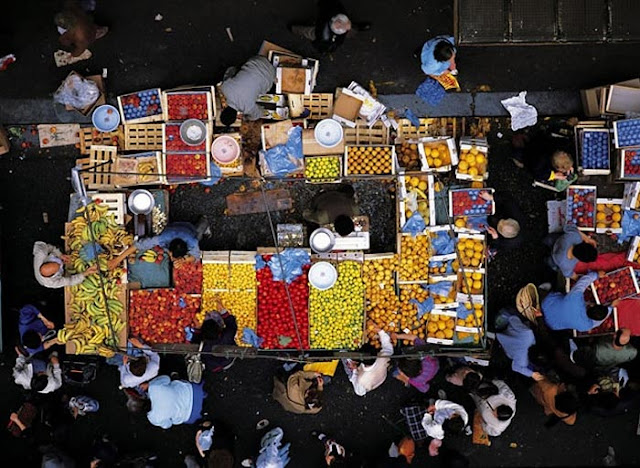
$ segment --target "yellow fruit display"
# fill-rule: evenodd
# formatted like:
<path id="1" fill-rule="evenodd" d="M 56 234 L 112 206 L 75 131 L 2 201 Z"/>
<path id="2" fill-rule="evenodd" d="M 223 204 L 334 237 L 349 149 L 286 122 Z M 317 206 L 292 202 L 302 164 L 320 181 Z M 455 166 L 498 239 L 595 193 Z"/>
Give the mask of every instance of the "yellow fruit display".
<path id="1" fill-rule="evenodd" d="M 250 263 L 232 263 L 229 268 L 230 274 L 229 285 L 229 289 L 234 290 L 256 290 L 256 277 L 254 264 Z"/>
<path id="2" fill-rule="evenodd" d="M 256 300 L 256 290 L 228 291 L 215 292 L 204 289 L 202 297 L 202 306 L 196 317 L 197 324 L 201 325 L 207 313 L 218 308 L 217 301 L 219 299 L 224 307 L 236 318 L 238 329 L 235 339 L 238 346 L 250 346 L 242 342 L 242 337 L 244 328 L 249 328 L 255 331 L 257 327 Z"/>
<path id="3" fill-rule="evenodd" d="M 459 161 L 457 169 L 458 173 L 465 174 L 480 179 L 482 179 L 487 172 L 488 161 L 487 160 L 487 154 L 479 148 L 473 145 L 470 149 L 462 149 L 460 153 Z"/>
<path id="4" fill-rule="evenodd" d="M 403 142 L 399 145 L 396 145 L 396 149 L 398 164 L 402 167 L 407 171 L 421 171 L 421 162 L 417 144 L 413 143 Z"/>
<path id="5" fill-rule="evenodd" d="M 362 278 L 362 266 L 359 262 L 351 261 L 343 261 L 337 265 L 338 278 L 334 286 L 326 290 L 320 290 L 310 285 L 309 304 L 310 348 L 315 349 L 355 349 L 361 346 L 363 338 L 364 321 L 364 282 Z"/>
<path id="6" fill-rule="evenodd" d="M 365 287 L 367 321 L 368 325 L 366 334 L 370 344 L 379 345 L 378 335 L 374 330 L 374 324 L 387 332 L 394 332 L 398 330 L 398 320 L 399 301 L 395 292 L 394 275 L 397 265 L 397 256 L 369 259 L 365 258 L 363 265 L 363 276 Z"/>
<path id="7" fill-rule="evenodd" d="M 416 175 L 414 176 L 407 176 L 404 183 L 407 194 L 415 194 L 417 202 L 417 210 L 421 215 L 428 226 L 430 221 L 429 202 L 429 183 L 427 175 Z M 405 220 L 409 219 L 413 213 L 407 207 L 405 210 Z"/>
<path id="8" fill-rule="evenodd" d="M 455 316 L 454 317 L 440 313 L 434 310 L 428 315 L 427 334 L 427 338 L 447 339 L 452 340 L 456 324 Z"/>
<path id="9" fill-rule="evenodd" d="M 483 239 L 479 239 L 464 237 L 459 237 L 456 248 L 460 255 L 460 259 L 463 267 L 468 268 L 476 268 L 481 266 L 484 264 L 485 252 L 485 244 Z"/>
<path id="10" fill-rule="evenodd" d="M 408 235 L 402 235 L 400 243 L 400 257 L 398 269 L 398 279 L 401 281 L 424 281 L 428 279 L 429 239 L 427 235 L 419 235 L 415 237 Z"/>
<path id="11" fill-rule="evenodd" d="M 622 217 L 620 212 L 621 210 L 621 206 L 617 204 L 607 203 L 598 203 L 596 207 L 596 227 L 603 229 L 619 229 L 621 226 L 621 221 Z"/>
<path id="12" fill-rule="evenodd" d="M 393 159 L 391 146 L 351 146 L 347 148 L 347 166 L 346 168 L 347 174 L 358 175 L 368 174 L 373 175 L 383 175 L 392 174 L 392 169 Z"/>
<path id="13" fill-rule="evenodd" d="M 341 169 L 340 156 L 321 156 L 317 157 L 310 157 L 305 159 L 305 179 L 316 182 L 327 181 L 333 181 L 340 178 L 341 174 Z"/>
<path id="14" fill-rule="evenodd" d="M 229 263 L 203 263 L 203 290 L 219 289 L 229 289 Z"/>
<path id="15" fill-rule="evenodd" d="M 475 295 L 482 294 L 484 290 L 483 288 L 484 284 L 484 275 L 479 272 L 464 271 L 460 273 L 460 291 L 466 294 L 473 294 Z"/>
<path id="16" fill-rule="evenodd" d="M 429 169 L 436 170 L 441 170 L 448 169 L 452 162 L 451 155 L 447 144 L 435 141 L 437 142 L 424 142 L 423 144 L 424 152 Z"/>
<path id="17" fill-rule="evenodd" d="M 422 318 L 418 319 L 417 314 L 418 311 L 416 305 L 409 301 L 414 300 L 419 302 L 423 302 L 428 298 L 429 294 L 420 284 L 403 284 L 399 286 L 399 295 L 400 307 L 396 319 L 397 331 L 402 333 L 406 330 L 422 339 L 426 339 L 429 314 L 424 314 Z M 403 344 L 409 344 L 408 341 Z"/>

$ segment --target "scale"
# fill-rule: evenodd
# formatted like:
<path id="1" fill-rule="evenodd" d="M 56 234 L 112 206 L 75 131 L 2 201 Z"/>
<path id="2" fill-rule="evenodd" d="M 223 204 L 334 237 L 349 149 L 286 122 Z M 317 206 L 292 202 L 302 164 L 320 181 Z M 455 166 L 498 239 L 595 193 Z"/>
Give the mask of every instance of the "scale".
<path id="1" fill-rule="evenodd" d="M 134 236 L 144 237 L 146 233 L 152 233 L 152 220 L 151 213 L 155 205 L 155 201 L 153 195 L 148 190 L 142 189 L 135 189 L 129 196 L 127 202 L 129 209 L 134 215 Z"/>

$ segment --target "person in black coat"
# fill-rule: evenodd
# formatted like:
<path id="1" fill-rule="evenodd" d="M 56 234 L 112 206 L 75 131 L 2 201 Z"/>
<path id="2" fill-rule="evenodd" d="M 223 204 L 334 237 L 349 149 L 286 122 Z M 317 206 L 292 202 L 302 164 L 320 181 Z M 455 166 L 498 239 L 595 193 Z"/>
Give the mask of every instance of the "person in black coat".
<path id="1" fill-rule="evenodd" d="M 523 239 L 521 234 L 521 230 L 525 222 L 525 217 L 516 201 L 510 194 L 498 192 L 493 194 L 486 192 L 481 192 L 480 197 L 486 200 L 493 200 L 495 204 L 495 214 L 488 217 L 488 222 L 487 231 L 491 237 L 489 244 L 491 249 L 498 251 L 506 251 L 516 249 L 521 247 L 523 243 Z"/>

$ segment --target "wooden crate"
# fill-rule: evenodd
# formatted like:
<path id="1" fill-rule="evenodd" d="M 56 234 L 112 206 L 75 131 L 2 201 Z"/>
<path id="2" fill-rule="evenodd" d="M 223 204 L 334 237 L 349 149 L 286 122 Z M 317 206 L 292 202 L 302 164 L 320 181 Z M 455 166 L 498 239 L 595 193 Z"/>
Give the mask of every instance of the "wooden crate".
<path id="1" fill-rule="evenodd" d="M 111 146 L 93 145 L 91 147 L 89 157 L 78 159 L 77 162 L 81 165 L 83 172 L 81 172 L 86 188 L 90 190 L 103 189 L 115 189 L 112 178 L 112 174 L 114 167 L 115 160 L 117 152 L 117 147 Z"/>
<path id="2" fill-rule="evenodd" d="M 163 145 L 163 123 L 152 123 L 150 124 L 126 124 L 124 127 L 124 150 L 129 151 L 138 151 L 161 150 Z"/>
<path id="3" fill-rule="evenodd" d="M 420 125 L 417 129 L 408 119 L 398 119 L 397 140 L 401 141 L 410 140 L 426 137 L 453 136 L 455 139 L 457 131 L 457 118 L 452 118 L 443 117 L 439 118 L 420 118 Z"/>
<path id="4" fill-rule="evenodd" d="M 163 121 L 162 94 L 159 88 L 149 89 L 125 94 L 117 97 L 118 106 L 122 122 L 125 124 L 154 122 Z M 135 118 L 127 118 L 127 117 L 124 111 L 126 98 L 135 95 L 140 95 L 140 93 L 147 93 L 150 92 L 155 96 L 156 101 L 153 103 L 158 105 L 157 111 L 153 114 Z"/>
<path id="5" fill-rule="evenodd" d="M 333 94 L 313 93 L 315 94 L 303 95 L 302 98 L 304 107 L 310 111 L 310 115 L 306 118 L 313 120 L 319 120 L 332 117 L 333 111 Z"/>
<path id="6" fill-rule="evenodd" d="M 119 126 L 116 131 L 110 132 L 99 132 L 93 127 L 80 128 L 79 135 L 80 153 L 87 156 L 90 152 L 91 145 L 113 145 L 113 138 L 117 138 L 117 142 L 116 146 L 120 149 L 126 149 L 123 139 L 123 126 Z"/>
<path id="7" fill-rule="evenodd" d="M 100 198 L 101 203 L 108 206 L 108 212 L 114 215 L 115 220 L 120 226 L 124 226 L 125 222 L 125 217 L 126 211 L 125 207 L 126 199 L 126 194 L 114 192 L 111 193 L 99 192 L 97 193 L 92 193 L 88 194 L 94 201 Z"/>
<path id="8" fill-rule="evenodd" d="M 346 145 L 370 145 L 374 144 L 379 145 L 389 145 L 389 130 L 381 121 L 377 121 L 372 127 L 369 127 L 365 120 L 358 118 L 354 128 L 344 128 L 344 137 Z"/>

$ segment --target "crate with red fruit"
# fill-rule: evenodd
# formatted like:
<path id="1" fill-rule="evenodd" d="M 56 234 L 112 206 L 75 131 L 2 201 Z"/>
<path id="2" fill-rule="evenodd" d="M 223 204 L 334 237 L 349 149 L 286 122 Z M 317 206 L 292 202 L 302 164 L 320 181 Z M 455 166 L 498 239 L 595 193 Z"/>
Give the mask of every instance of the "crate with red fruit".
<path id="1" fill-rule="evenodd" d="M 611 313 L 601 324 L 594 328 L 590 330 L 585 332 L 581 331 L 573 330 L 573 338 L 589 337 L 607 335 L 613 334 L 619 329 L 618 316 L 617 308 L 614 307 Z"/>
<path id="2" fill-rule="evenodd" d="M 163 92 L 164 115 L 164 121 L 183 121 L 189 119 L 196 119 L 204 121 L 210 121 L 214 118 L 213 99 L 213 87 L 211 91 L 167 91 Z"/>
<path id="3" fill-rule="evenodd" d="M 596 215 L 596 233 L 602 234 L 621 233 L 622 231 L 621 225 L 622 215 L 622 207 L 623 199 L 597 198 Z"/>
<path id="4" fill-rule="evenodd" d="M 256 271 L 257 287 L 257 333 L 264 341 L 261 347 L 265 349 L 309 348 L 309 319 L 308 315 L 309 293 L 308 279 L 307 275 L 310 264 L 303 265 L 303 273 L 289 284 L 274 279 L 271 269 L 267 266 Z M 263 260 L 267 262 L 271 259 L 271 255 L 262 255 Z"/>
<path id="5" fill-rule="evenodd" d="M 209 125 L 204 125 L 205 133 L 201 143 L 197 144 L 190 144 L 184 141 L 181 135 L 181 123 L 166 123 L 163 128 L 163 152 L 167 153 L 176 152 L 208 152 L 211 145 L 211 138 L 212 130 Z"/>
<path id="6" fill-rule="evenodd" d="M 640 179 L 640 148 L 629 148 L 627 149 L 623 149 L 619 151 L 620 159 L 619 165 L 620 169 L 620 178 L 628 180 L 636 180 Z"/>
<path id="7" fill-rule="evenodd" d="M 458 189 L 449 191 L 449 215 L 454 217 L 463 216 L 488 216 L 495 214 L 495 204 L 491 196 L 483 198 L 484 194 L 493 195 L 494 189 L 485 188 L 483 189 Z"/>
<path id="8" fill-rule="evenodd" d="M 149 343 L 186 343 L 185 327 L 196 326 L 195 318 L 200 309 L 201 299 L 200 295 L 182 294 L 171 288 L 164 289 L 147 289 L 131 290 L 129 296 L 129 323 L 130 335 L 139 337 Z"/>
<path id="9" fill-rule="evenodd" d="M 596 227 L 596 186 L 572 186 L 567 189 L 567 196 L 566 223 L 575 225 L 578 229 L 588 231 L 594 231 Z"/>
<path id="10" fill-rule="evenodd" d="M 597 304 L 608 305 L 616 300 L 630 297 L 640 293 L 640 288 L 632 267 L 626 267 L 610 272 L 595 280 L 591 285 L 591 291 Z"/>
<path id="11" fill-rule="evenodd" d="M 206 153 L 169 153 L 164 155 L 165 171 L 167 183 L 172 184 L 192 183 L 207 180 L 210 176 L 210 166 L 209 155 Z"/>
<path id="12" fill-rule="evenodd" d="M 173 264 L 173 272 L 172 274 L 174 287 L 178 293 L 191 294 L 202 294 L 203 274 L 203 266 L 199 259 L 195 259 L 195 261 L 187 261 Z"/>
<path id="13" fill-rule="evenodd" d="M 118 104 L 123 123 L 139 123 L 161 121 L 163 118 L 163 109 L 161 99 L 161 92 L 159 88 L 155 88 L 117 96 Z"/>

